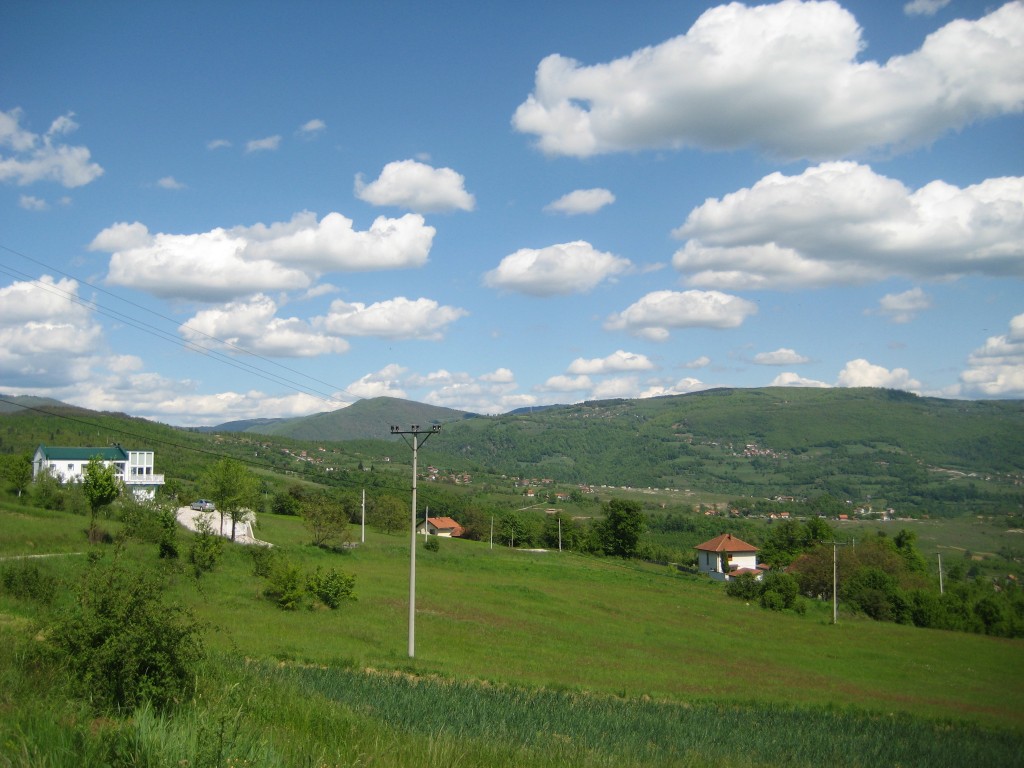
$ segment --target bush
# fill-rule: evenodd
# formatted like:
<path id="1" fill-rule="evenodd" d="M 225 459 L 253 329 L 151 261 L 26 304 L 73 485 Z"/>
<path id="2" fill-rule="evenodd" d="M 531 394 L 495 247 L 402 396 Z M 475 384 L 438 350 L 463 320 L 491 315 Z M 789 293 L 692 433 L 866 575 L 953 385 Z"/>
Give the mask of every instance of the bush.
<path id="1" fill-rule="evenodd" d="M 779 595 L 779 600 L 783 608 L 792 608 L 796 602 L 799 592 L 799 585 L 795 577 L 790 574 L 779 571 L 772 571 L 764 576 L 763 587 L 764 594 L 773 593 Z"/>
<path id="2" fill-rule="evenodd" d="M 43 572 L 37 564 L 23 560 L 15 564 L 5 566 L 0 573 L 0 584 L 7 593 L 19 599 L 32 601 L 47 605 L 52 603 L 57 593 L 59 582 L 57 578 Z"/>
<path id="3" fill-rule="evenodd" d="M 436 536 L 428 538 L 424 541 L 424 549 L 428 551 L 435 552 L 439 551 L 440 545 L 439 537 Z"/>
<path id="4" fill-rule="evenodd" d="M 268 547 L 260 546 L 255 546 L 248 549 L 253 563 L 252 575 L 261 578 L 269 578 L 275 557 L 275 550 Z"/>
<path id="5" fill-rule="evenodd" d="M 761 593 L 762 589 L 762 585 L 756 580 L 753 574 L 744 574 L 732 578 L 727 582 L 726 591 L 728 595 L 749 601 L 757 599 Z"/>
<path id="6" fill-rule="evenodd" d="M 324 573 L 319 566 L 316 571 L 306 579 L 306 590 L 314 597 L 331 609 L 337 609 L 343 600 L 355 600 L 354 589 L 355 577 L 344 574 L 332 568 Z"/>
<path id="7" fill-rule="evenodd" d="M 299 567 L 281 558 L 275 558 L 269 577 L 269 583 L 264 591 L 264 595 L 275 602 L 278 606 L 286 610 L 296 610 L 303 605 L 305 594 L 304 581 Z"/>
<path id="8" fill-rule="evenodd" d="M 194 569 L 194 573 L 197 578 L 204 573 L 213 569 L 220 557 L 223 549 L 223 539 L 214 532 L 211 524 L 206 517 L 200 519 L 189 551 L 189 561 Z"/>
<path id="9" fill-rule="evenodd" d="M 182 607 L 163 602 L 161 588 L 152 572 L 130 573 L 118 563 L 108 566 L 95 558 L 86 571 L 72 608 L 60 618 L 50 635 L 53 650 L 59 662 L 69 674 L 73 691 L 90 702 L 99 711 L 112 711 L 135 708 L 146 702 L 162 710 L 192 694 L 195 681 L 194 667 L 202 656 L 200 626 Z"/>

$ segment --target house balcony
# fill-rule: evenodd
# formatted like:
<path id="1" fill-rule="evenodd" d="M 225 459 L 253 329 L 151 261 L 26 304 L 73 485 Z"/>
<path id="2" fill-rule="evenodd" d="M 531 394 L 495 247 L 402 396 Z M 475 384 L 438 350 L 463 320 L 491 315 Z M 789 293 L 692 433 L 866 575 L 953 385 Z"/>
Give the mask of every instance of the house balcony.
<path id="1" fill-rule="evenodd" d="M 162 485 L 166 482 L 163 474 L 153 474 L 151 475 L 139 475 L 119 478 L 129 487 L 136 486 Z"/>

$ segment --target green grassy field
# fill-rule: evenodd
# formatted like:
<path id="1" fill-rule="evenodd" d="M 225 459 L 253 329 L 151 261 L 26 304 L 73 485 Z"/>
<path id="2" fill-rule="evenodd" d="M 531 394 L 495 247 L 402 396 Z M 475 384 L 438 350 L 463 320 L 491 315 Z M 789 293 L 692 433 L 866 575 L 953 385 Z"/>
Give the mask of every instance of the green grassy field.
<path id="1" fill-rule="evenodd" d="M 169 593 L 207 623 L 208 661 L 197 698 L 168 719 L 145 713 L 103 727 L 53 694 L 18 666 L 46 618 L 19 601 L 1 596 L 0 765 L 83 765 L 72 760 L 94 749 L 98 765 L 701 765 L 716 759 L 732 765 L 970 765 L 993 761 L 1019 765 L 1024 753 L 1024 642 L 878 623 L 841 613 L 839 625 L 831 625 L 831 606 L 813 604 L 805 614 L 769 612 L 726 596 L 720 585 L 664 567 L 553 552 L 527 552 L 457 540 L 442 541 L 439 552 L 417 551 L 416 657 L 407 657 L 409 538 L 367 531 L 367 542 L 345 555 L 313 548 L 299 519 L 264 516 L 257 534 L 306 571 L 333 566 L 355 575 L 357 600 L 339 608 L 285 612 L 261 596 L 264 581 L 252 575 L 252 558 L 245 547 L 229 546 L 217 568 L 197 581 L 180 570 L 170 572 Z M 0 557 L 84 550 L 84 518 L 0 505 Z M 33 561 L 71 583 L 87 558 L 70 556 Z M 112 743 L 138 746 L 135 753 L 168 757 L 168 763 L 110 759 Z M 56 705 L 79 737 L 63 736 L 45 723 Z M 126 554 L 159 565 L 154 544 L 133 543 Z M 183 552 L 191 534 L 180 533 Z"/>

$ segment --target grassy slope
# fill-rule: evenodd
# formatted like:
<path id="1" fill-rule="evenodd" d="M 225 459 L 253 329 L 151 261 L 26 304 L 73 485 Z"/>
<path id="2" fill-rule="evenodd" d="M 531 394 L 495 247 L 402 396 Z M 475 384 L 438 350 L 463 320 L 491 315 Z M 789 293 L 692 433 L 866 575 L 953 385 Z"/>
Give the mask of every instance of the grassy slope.
<path id="1" fill-rule="evenodd" d="M 348 556 L 331 555 L 302 545 L 307 536 L 295 520 L 267 517 L 260 533 L 309 567 L 334 564 L 356 575 L 359 600 L 337 612 L 282 613 L 257 599 L 259 584 L 247 574 L 247 557 L 236 552 L 205 583 L 197 611 L 217 628 L 214 645 L 254 656 L 318 663 L 409 668 L 419 673 L 669 699 L 852 705 L 872 710 L 968 718 L 990 724 L 1024 727 L 1024 643 L 877 623 L 846 616 L 832 627 L 828 606 L 816 606 L 805 616 L 769 613 L 726 597 L 718 584 L 672 574 L 668 569 L 549 553 L 511 551 L 471 542 L 443 541 L 440 553 L 418 552 L 416 659 L 407 659 L 408 542 L 370 532 L 366 545 Z M 181 581 L 181 598 L 195 600 L 193 587 Z"/>
<path id="2" fill-rule="evenodd" d="M 366 545 L 345 556 L 308 547 L 308 535 L 296 518 L 263 517 L 259 534 L 305 570 L 334 566 L 356 575 L 358 600 L 335 611 L 282 612 L 260 597 L 262 581 L 252 577 L 249 549 L 230 545 L 217 569 L 197 583 L 182 573 L 172 577 L 171 592 L 208 622 L 212 664 L 202 672 L 202 695 L 169 720 L 155 722 L 144 712 L 119 724 L 74 713 L 62 699 L 33 698 L 24 679 L 4 664 L 20 658 L 6 649 L 35 637 L 30 608 L 0 594 L 0 683 L 0 741 L 18 748 L 3 765 L 81 765 L 87 753 L 106 764 L 112 739 L 163 757 L 156 764 L 177 764 L 213 749 L 222 759 L 201 764 L 289 765 L 640 765 L 705 765 L 713 755 L 733 765 L 960 765 L 1006 760 L 1024 745 L 1024 643 L 870 622 L 843 615 L 840 626 L 831 626 L 828 606 L 815 606 L 804 616 L 770 613 L 726 597 L 720 586 L 662 568 L 561 554 L 512 551 L 471 542 L 443 541 L 437 554 L 418 549 L 417 656 L 407 657 L 408 540 L 369 532 Z M 0 504 L 0 556 L 78 551 L 84 518 Z M 35 561 L 71 583 L 87 558 L 72 556 Z M 127 555 L 156 564 L 155 545 L 135 543 Z M 181 532 L 182 551 L 186 553 L 190 535 Z"/>

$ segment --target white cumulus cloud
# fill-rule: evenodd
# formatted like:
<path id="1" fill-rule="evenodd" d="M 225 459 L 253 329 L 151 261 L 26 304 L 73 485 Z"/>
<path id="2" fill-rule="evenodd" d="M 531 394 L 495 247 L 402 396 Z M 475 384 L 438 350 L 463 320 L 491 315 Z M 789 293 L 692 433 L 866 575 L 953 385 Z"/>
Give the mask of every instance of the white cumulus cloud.
<path id="1" fill-rule="evenodd" d="M 204 348 L 217 347 L 223 342 L 236 351 L 243 350 L 264 356 L 287 357 L 309 357 L 347 352 L 349 345 L 344 339 L 317 331 L 304 320 L 296 317 L 282 318 L 277 316 L 277 304 L 264 294 L 258 294 L 246 301 L 232 302 L 222 306 L 201 311 L 181 326 L 179 330 L 184 338 Z"/>
<path id="2" fill-rule="evenodd" d="M 769 386 L 798 387 L 824 388 L 828 388 L 832 385 L 820 381 L 799 376 L 798 374 L 791 372 L 784 372 L 775 377 Z"/>
<path id="3" fill-rule="evenodd" d="M 388 163 L 382 170 L 378 178 L 368 184 L 363 181 L 361 174 L 355 177 L 355 193 L 358 198 L 377 206 L 395 206 L 422 213 L 445 212 L 457 210 L 472 211 L 475 206 L 475 197 L 465 190 L 465 178 L 451 168 L 437 168 L 410 159 Z"/>
<path id="4" fill-rule="evenodd" d="M 603 188 L 592 188 L 573 191 L 545 206 L 545 211 L 565 214 L 567 215 L 592 214 L 615 201 L 615 195 L 608 190 Z"/>
<path id="5" fill-rule="evenodd" d="M 652 370 L 655 366 L 644 354 L 631 353 L 622 350 L 618 350 L 607 357 L 590 359 L 578 358 L 571 363 L 566 371 L 570 374 L 587 374 L 592 375 L 616 372 Z"/>
<path id="6" fill-rule="evenodd" d="M 0 182 L 10 181 L 22 186 L 42 181 L 53 181 L 67 188 L 84 186 L 101 176 L 104 170 L 100 165 L 92 161 L 89 149 L 83 146 L 72 146 L 60 141 L 60 137 L 76 130 L 78 126 L 69 113 L 55 119 L 46 133 L 40 135 L 24 129 L 20 124 L 23 114 L 22 109 L 16 108 L 6 112 L 0 111 Z"/>
<path id="7" fill-rule="evenodd" d="M 785 1 L 770 5 L 748 6 L 735 2 L 707 10 L 686 33 L 615 60 L 588 66 L 555 53 L 543 59 L 537 68 L 533 93 L 516 109 L 512 123 L 517 130 L 538 137 L 538 145 L 545 153 L 583 157 L 608 152 L 684 146 L 722 150 L 751 146 L 786 158 L 844 157 L 873 148 L 899 149 L 920 144 L 985 117 L 1021 112 L 1024 101 L 1024 3 L 1010 2 L 975 21 L 957 20 L 929 35 L 917 51 L 882 62 L 859 59 L 865 44 L 855 16 L 835 2 Z"/>
<path id="8" fill-rule="evenodd" d="M 589 243 L 582 240 L 535 249 L 524 248 L 504 257 L 497 267 L 485 274 L 483 280 L 488 287 L 519 292 L 536 296 L 562 295 L 588 292 L 604 281 L 628 271 L 632 266 L 629 260 L 607 252 L 598 251 Z"/>
<path id="9" fill-rule="evenodd" d="M 972 352 L 968 359 L 968 368 L 959 376 L 962 386 L 968 396 L 1011 398 L 1024 398 L 1024 314 L 1019 314 L 1011 319 L 1007 333 L 989 337 L 982 346 Z"/>
<path id="10" fill-rule="evenodd" d="M 298 128 L 299 135 L 305 138 L 312 138 L 322 133 L 327 127 L 326 123 L 320 119 L 311 119 Z"/>
<path id="11" fill-rule="evenodd" d="M 904 5 L 904 12 L 909 16 L 931 16 L 935 14 L 950 3 L 950 0 L 913 0 Z"/>
<path id="12" fill-rule="evenodd" d="M 993 178 L 962 188 L 937 180 L 911 192 L 901 182 L 876 174 L 870 167 L 851 162 L 830 162 L 809 168 L 794 177 L 775 172 L 748 188 L 706 202 L 694 209 L 673 235 L 689 240 L 673 257 L 673 263 L 691 286 L 733 289 L 794 288 L 863 283 L 898 276 L 934 278 L 974 274 L 1024 277 L 1024 177 Z"/>
<path id="13" fill-rule="evenodd" d="M 356 302 L 350 303 L 340 300 L 333 301 L 326 316 L 317 319 L 316 324 L 332 333 L 341 336 L 379 337 L 377 338 L 441 340 L 448 325 L 469 313 L 460 308 L 440 305 L 434 300 L 423 298 L 410 300 L 402 296 L 368 305 Z"/>
<path id="14" fill-rule="evenodd" d="M 734 328 L 740 326 L 746 318 L 757 312 L 757 306 L 751 302 L 736 296 L 716 291 L 703 291 L 693 290 L 681 292 L 663 290 L 649 293 L 621 312 L 611 315 L 604 325 L 607 330 L 623 330 L 638 336 L 658 341 L 667 340 L 672 329 L 693 328 Z"/>
<path id="15" fill-rule="evenodd" d="M 178 190 L 186 188 L 185 184 L 177 180 L 172 176 L 167 176 L 157 180 L 157 186 L 163 189 L 174 190 Z"/>
<path id="16" fill-rule="evenodd" d="M 66 278 L 57 280 L 47 275 L 34 282 L 16 282 L 0 289 L 0 373 L 7 391 L 44 390 L 69 386 L 88 379 L 105 345 L 102 328 L 94 321 L 88 309 L 78 302 L 78 282 Z"/>
<path id="17" fill-rule="evenodd" d="M 912 378 L 907 369 L 897 368 L 890 370 L 878 365 L 872 364 L 864 359 L 858 359 L 848 362 L 838 376 L 837 387 L 867 387 L 897 389 L 916 393 L 920 393 L 922 386 L 920 382 Z"/>
<path id="18" fill-rule="evenodd" d="M 756 354 L 753 359 L 753 362 L 760 365 L 788 365 L 803 364 L 809 362 L 808 358 L 795 352 L 795 350 L 787 348 L 780 348 L 772 352 L 765 352 Z"/>
<path id="19" fill-rule="evenodd" d="M 880 299 L 878 307 L 866 312 L 887 317 L 893 323 L 902 324 L 910 322 L 918 313 L 931 307 L 932 303 L 930 298 L 919 286 L 897 294 L 887 294 Z"/>
<path id="20" fill-rule="evenodd" d="M 278 149 L 280 145 L 282 137 L 279 135 L 273 135 L 264 138 L 249 140 L 246 144 L 245 151 L 248 153 L 267 151 L 273 151 Z"/>
<path id="21" fill-rule="evenodd" d="M 355 231 L 352 220 L 338 213 L 331 213 L 318 220 L 316 214 L 303 211 L 287 222 L 214 229 L 208 232 L 191 234 L 150 233 L 144 223 L 117 223 L 97 234 L 89 249 L 112 253 L 107 279 L 111 284 L 134 288 L 167 298 L 186 298 L 210 301 L 231 299 L 272 290 L 305 290 L 324 273 L 410 268 L 425 265 L 435 232 L 418 214 L 409 214 L 397 219 L 378 217 L 367 231 Z"/>

